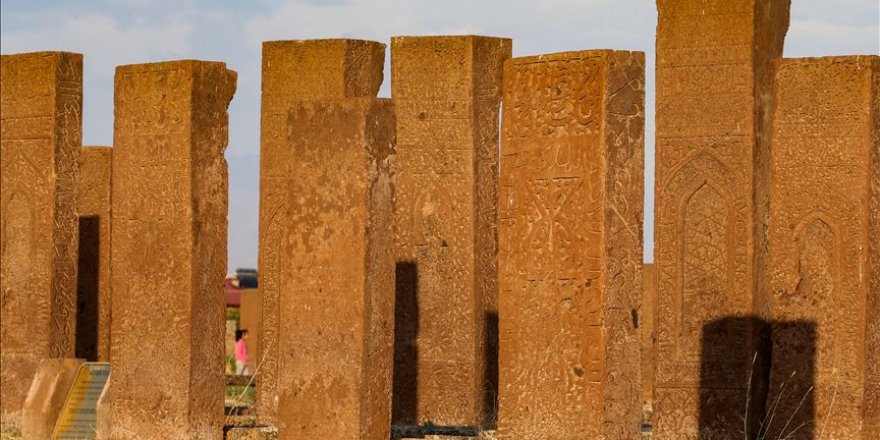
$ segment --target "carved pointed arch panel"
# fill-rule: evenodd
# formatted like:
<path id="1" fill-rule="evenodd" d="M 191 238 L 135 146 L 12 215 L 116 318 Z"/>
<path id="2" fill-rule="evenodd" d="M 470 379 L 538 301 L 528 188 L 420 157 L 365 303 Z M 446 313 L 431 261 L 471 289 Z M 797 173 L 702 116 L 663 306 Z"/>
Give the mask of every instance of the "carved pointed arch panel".
<path id="1" fill-rule="evenodd" d="M 724 193 L 708 182 L 704 182 L 687 198 L 679 212 L 680 240 L 681 251 L 679 261 L 681 271 L 678 307 L 678 333 L 680 339 L 677 345 L 678 356 L 699 361 L 701 350 L 701 333 L 704 323 L 723 317 L 731 302 L 728 297 L 728 288 L 731 284 L 732 275 L 728 269 L 733 263 L 732 259 L 730 201 Z"/>
<path id="2" fill-rule="evenodd" d="M 657 387 L 699 387 L 701 344 L 701 333 L 705 324 L 723 316 L 747 316 L 751 309 L 751 264 L 748 256 L 751 237 L 749 186 L 724 162 L 709 151 L 704 151 L 693 156 L 659 187 L 657 195 L 655 239 L 655 265 L 657 272 Z M 747 342 L 732 347 L 746 354 Z"/>

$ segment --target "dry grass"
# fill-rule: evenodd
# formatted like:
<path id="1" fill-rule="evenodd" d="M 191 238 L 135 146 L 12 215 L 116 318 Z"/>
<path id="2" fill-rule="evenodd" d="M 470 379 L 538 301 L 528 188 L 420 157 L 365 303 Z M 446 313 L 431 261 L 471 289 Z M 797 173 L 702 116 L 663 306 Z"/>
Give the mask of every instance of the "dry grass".
<path id="1" fill-rule="evenodd" d="M 255 402 L 255 387 L 242 385 L 227 385 L 226 387 L 225 402 L 230 405 L 241 405 L 252 406 Z"/>
<path id="2" fill-rule="evenodd" d="M 783 415 L 779 404 L 788 384 L 794 381 L 797 372 L 792 372 L 788 379 L 782 382 L 775 399 L 770 405 L 764 416 L 764 419 L 760 421 L 760 426 L 757 434 L 755 440 L 789 440 L 814 421 L 809 420 L 796 426 L 792 426 L 792 422 L 803 406 L 808 397 L 814 392 L 814 387 L 810 386 L 800 398 L 796 407 L 792 411 L 792 408 L 785 408 L 790 414 L 786 420 L 782 420 Z M 784 423 L 779 434 L 773 437 L 768 436 L 769 429 L 775 421 L 778 423 Z M 822 440 L 824 435 L 821 431 L 817 440 Z M 830 414 L 826 415 L 826 424 Z M 833 406 L 834 397 L 832 398 L 832 410 Z M 751 388 L 751 376 L 749 386 Z M 777 419 L 777 414 L 781 417 Z M 745 440 L 750 440 L 747 436 Z"/>
<path id="3" fill-rule="evenodd" d="M 16 430 L 7 429 L 3 429 L 5 430 L 0 431 L 0 440 L 21 440 L 21 433 Z"/>
<path id="4" fill-rule="evenodd" d="M 227 396 L 226 400 L 231 402 L 229 413 L 226 414 L 226 419 L 223 425 L 229 425 L 231 422 L 231 417 L 233 416 L 234 408 L 249 401 L 249 405 L 253 405 L 255 398 L 255 390 L 253 386 L 253 382 L 257 378 L 271 348 L 267 347 L 264 349 L 262 358 L 251 375 L 251 378 L 247 385 L 237 388 L 242 391 L 236 396 L 229 396 L 230 387 L 226 388 L 227 392 Z"/>

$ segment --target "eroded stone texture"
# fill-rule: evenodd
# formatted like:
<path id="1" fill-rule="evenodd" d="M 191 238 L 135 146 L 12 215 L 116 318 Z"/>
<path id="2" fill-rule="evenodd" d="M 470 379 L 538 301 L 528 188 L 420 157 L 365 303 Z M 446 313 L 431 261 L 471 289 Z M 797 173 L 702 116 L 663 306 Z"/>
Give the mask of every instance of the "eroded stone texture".
<path id="1" fill-rule="evenodd" d="M 79 236 L 77 294 L 77 304 L 78 316 L 76 334 L 76 356 L 91 361 L 109 362 L 110 328 L 110 247 L 111 175 L 112 147 L 83 147 L 79 158 L 80 174 L 77 201 L 77 209 L 79 217 Z"/>
<path id="2" fill-rule="evenodd" d="M 499 270 L 500 364 L 498 438 L 511 440 L 595 438 L 636 439 L 641 418 L 640 337 L 637 326 L 642 286 L 643 142 L 644 118 L 644 54 L 635 52 L 583 51 L 514 59 L 505 63 L 503 133 L 499 198 Z"/>
<path id="3" fill-rule="evenodd" d="M 41 361 L 29 389 L 22 408 L 22 426 L 21 431 L 23 440 L 43 440 L 51 438 L 57 421 L 83 360 L 68 358 L 66 359 L 45 359 Z"/>
<path id="4" fill-rule="evenodd" d="M 261 368 L 257 391 L 257 409 L 263 421 L 274 424 L 278 401 L 278 359 L 279 303 L 281 296 L 280 272 L 283 261 L 282 237 L 288 218 L 285 202 L 288 181 L 295 158 L 291 153 L 287 140 L 287 118 L 290 107 L 303 100 L 320 99 L 339 99 L 359 97 L 375 97 L 382 82 L 385 45 L 377 42 L 339 39 L 333 40 L 280 41 L 265 42 L 263 46 L 262 87 L 259 255 L 260 287 L 263 294 L 264 323 L 262 337 L 265 350 L 265 362 Z"/>
<path id="5" fill-rule="evenodd" d="M 291 109 L 289 120 L 289 152 L 297 159 L 291 162 L 288 199 L 290 217 L 287 224 L 285 262 L 281 282 L 285 289 L 279 300 L 279 315 L 296 319 L 282 319 L 278 328 L 278 439 L 386 440 L 390 437 L 392 360 L 394 323 L 392 205 L 393 191 L 391 169 L 395 132 L 394 111 L 390 101 L 371 98 L 354 99 L 303 103 Z"/>
<path id="6" fill-rule="evenodd" d="M 240 314 L 240 329 L 247 329 L 249 334 L 247 342 L 248 352 L 249 358 L 248 363 L 251 365 L 252 371 L 259 365 L 262 358 L 261 343 L 262 311 L 262 294 L 260 289 L 241 289 Z"/>
<path id="7" fill-rule="evenodd" d="M 73 356 L 75 334 L 77 241 L 76 184 L 81 138 L 82 103 L 82 55 L 57 51 L 0 56 L 2 76 L 0 83 L 0 228 L 0 387 L 3 391 L 0 401 L 0 425 L 15 428 L 19 423 L 22 403 L 41 359 Z"/>
<path id="8" fill-rule="evenodd" d="M 654 436 L 658 439 L 696 437 L 699 431 L 713 438 L 729 438 L 743 430 L 743 416 L 749 420 L 749 432 L 757 430 L 763 401 L 752 401 L 747 410 L 749 377 L 759 342 L 758 328 L 762 320 L 728 320 L 763 313 L 766 307 L 767 234 L 770 97 L 774 62 L 781 57 L 783 38 L 788 26 L 789 0 L 658 0 L 657 61 L 657 87 L 655 268 L 657 279 L 657 356 L 654 409 Z M 714 346 L 701 347 L 704 330 L 725 333 L 707 336 Z M 752 386 L 753 395 L 760 395 L 760 386 Z"/>
<path id="9" fill-rule="evenodd" d="M 880 76 L 880 56 L 784 59 L 778 67 L 772 142 L 772 181 L 770 205 L 770 229 L 772 313 L 773 321 L 789 323 L 774 325 L 771 388 L 768 400 L 776 406 L 776 418 L 793 419 L 787 431 L 782 423 L 770 425 L 767 438 L 787 437 L 792 426 L 805 425 L 788 439 L 826 438 L 843 439 L 878 439 L 876 411 L 877 363 L 876 343 L 878 319 L 869 305 L 869 298 L 880 294 L 871 284 L 879 255 L 871 254 L 872 214 L 869 202 L 878 198 L 880 171 L 875 157 L 880 146 L 878 139 L 877 87 Z"/>
<path id="10" fill-rule="evenodd" d="M 498 161 L 498 122 L 503 62 L 511 56 L 510 39 L 468 36 L 464 37 L 396 37 L 392 39 L 392 94 L 398 114 L 398 133 L 395 214 L 395 238 L 397 283 L 394 423 L 401 424 L 477 425 L 494 421 L 497 380 L 497 257 L 496 204 Z"/>
<path id="11" fill-rule="evenodd" d="M 118 67 L 116 71 L 112 203 L 112 291 L 111 356 L 113 360 L 111 430 L 112 439 L 218 439 L 221 435 L 224 387 L 223 364 L 223 331 L 225 315 L 224 281 L 226 260 L 228 182 L 224 152 L 227 141 L 227 108 L 235 89 L 236 75 L 220 62 L 174 61 Z"/>
<path id="12" fill-rule="evenodd" d="M 873 111 L 871 119 L 873 144 L 871 148 L 870 170 L 871 174 L 870 186 L 868 230 L 870 281 L 869 294 L 867 300 L 866 317 L 870 317 L 866 323 L 865 387 L 864 428 L 867 436 L 880 436 L 880 320 L 876 319 L 880 314 L 880 277 L 880 171 L 880 112 L 880 74 L 877 73 L 878 67 L 875 60 L 872 99 L 873 97 Z"/>

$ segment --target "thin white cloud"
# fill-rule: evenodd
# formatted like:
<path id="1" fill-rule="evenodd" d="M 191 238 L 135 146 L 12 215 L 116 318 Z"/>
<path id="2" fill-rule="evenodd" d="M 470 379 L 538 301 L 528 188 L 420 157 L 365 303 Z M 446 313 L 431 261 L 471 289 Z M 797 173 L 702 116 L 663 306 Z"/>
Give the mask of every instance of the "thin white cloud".
<path id="1" fill-rule="evenodd" d="M 358 38 L 378 40 L 384 40 L 390 29 L 414 29 L 418 27 L 416 18 L 409 13 L 408 8 L 399 8 L 396 1 L 365 2 L 359 1 L 343 4 L 321 5 L 292 1 L 282 3 L 266 13 L 253 16 L 245 25 L 245 37 L 251 47 L 259 47 L 262 41 L 285 39 L 326 38 Z"/>
<path id="2" fill-rule="evenodd" d="M 786 41 L 785 52 L 785 57 L 811 57 L 837 55 L 880 54 L 880 33 L 877 26 L 864 25 L 858 26 L 837 24 L 816 19 L 800 19 L 792 21 Z"/>
<path id="3" fill-rule="evenodd" d="M 83 142 L 89 145 L 111 145 L 113 121 L 113 82 L 115 67 L 120 65 L 181 58 L 190 52 L 194 25 L 180 17 L 167 17 L 154 23 L 137 23 L 123 24 L 120 18 L 104 13 L 86 12 L 77 14 L 66 11 L 51 11 L 43 13 L 44 20 L 31 20 L 42 25 L 29 28 L 4 29 L 0 43 L 0 50 L 4 53 L 15 53 L 50 50 L 62 50 L 84 54 L 84 91 Z"/>
<path id="4" fill-rule="evenodd" d="M 880 18 L 880 3 L 875 0 L 794 0 L 791 5 L 792 19 L 797 20 L 813 20 L 833 24 L 848 26 L 867 26 L 877 29 Z"/>
<path id="5" fill-rule="evenodd" d="M 401 0 L 355 1 L 325 5 L 297 1 L 277 2 L 267 11 L 251 18 L 246 25 L 246 37 L 250 43 L 256 45 L 265 40 L 340 37 L 364 38 L 385 41 L 392 35 L 426 35 L 456 32 L 485 34 L 512 37 L 532 36 L 534 38 L 518 38 L 514 45 L 523 43 L 524 47 L 545 46 L 555 41 L 564 45 L 571 40 L 583 40 L 584 36 L 635 41 L 652 29 L 653 23 L 643 27 L 643 31 L 634 33 L 633 23 L 654 16 L 653 5 L 646 5 L 643 0 L 601 0 L 489 1 L 448 0 L 442 3 Z"/>
<path id="6" fill-rule="evenodd" d="M 117 18 L 108 15 L 93 13 L 68 17 L 56 17 L 45 26 L 33 29 L 4 32 L 0 47 L 3 53 L 10 53 L 43 50 L 66 50 L 82 53 L 87 57 L 92 68 L 112 73 L 116 65 L 159 60 L 176 57 L 188 53 L 194 25 L 182 20 L 177 20 L 148 25 L 121 26 Z"/>

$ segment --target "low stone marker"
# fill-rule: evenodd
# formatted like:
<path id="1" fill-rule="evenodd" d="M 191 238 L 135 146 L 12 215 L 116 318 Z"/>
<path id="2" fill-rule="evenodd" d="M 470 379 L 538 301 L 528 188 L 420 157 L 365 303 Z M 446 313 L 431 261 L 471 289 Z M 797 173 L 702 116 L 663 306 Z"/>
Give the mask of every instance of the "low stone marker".
<path id="1" fill-rule="evenodd" d="M 110 387 L 109 385 L 104 388 L 102 393 L 99 397 L 96 406 L 97 415 L 96 432 L 95 440 L 110 440 L 110 429 L 111 421 L 110 417 L 111 401 L 111 396 Z"/>
<path id="2" fill-rule="evenodd" d="M 499 330 L 500 337 L 498 438 L 505 440 L 536 439 L 631 439 L 639 437 L 641 404 L 639 311 L 643 279 L 642 240 L 643 191 L 644 53 L 597 50 L 515 58 L 505 63 L 501 163 L 499 183 Z"/>
<path id="3" fill-rule="evenodd" d="M 30 387 L 22 408 L 21 432 L 23 440 L 46 440 L 52 437 L 60 413 L 68 395 L 70 389 L 76 378 L 81 365 L 83 364 L 81 359 L 45 359 L 40 363 Z M 3 399 L 6 398 L 5 389 Z"/>
<path id="4" fill-rule="evenodd" d="M 371 98 L 356 98 L 347 100 L 306 102 L 291 109 L 288 122 L 290 150 L 294 157 L 288 182 L 289 233 L 284 237 L 285 263 L 281 281 L 287 290 L 280 295 L 280 316 L 291 317 L 281 320 L 278 330 L 278 433 L 281 440 L 317 439 L 328 440 L 387 440 L 390 436 L 391 412 L 391 385 L 394 324 L 392 206 L 393 191 L 391 169 L 394 144 L 394 112 L 390 101 Z"/>

